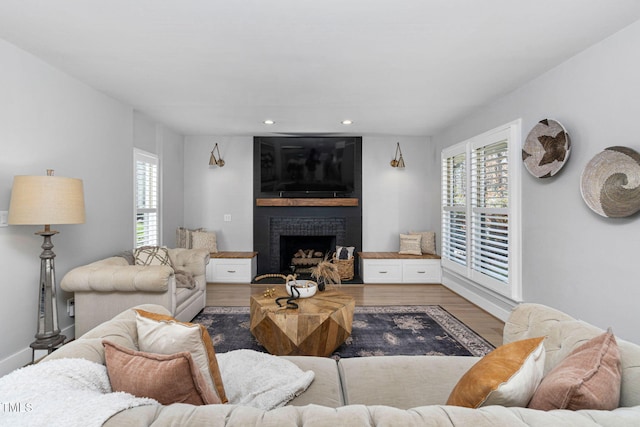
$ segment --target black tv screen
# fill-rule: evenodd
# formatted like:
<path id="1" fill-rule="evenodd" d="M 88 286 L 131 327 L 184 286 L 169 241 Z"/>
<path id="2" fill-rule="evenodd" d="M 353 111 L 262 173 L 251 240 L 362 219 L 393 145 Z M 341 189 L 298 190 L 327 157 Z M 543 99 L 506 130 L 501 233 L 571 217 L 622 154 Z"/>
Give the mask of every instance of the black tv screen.
<path id="1" fill-rule="evenodd" d="M 255 137 L 256 157 L 260 161 L 259 175 L 260 173 L 259 190 L 261 194 L 282 197 L 339 197 L 353 195 L 356 185 L 356 174 L 360 174 L 361 138 L 357 137 Z"/>

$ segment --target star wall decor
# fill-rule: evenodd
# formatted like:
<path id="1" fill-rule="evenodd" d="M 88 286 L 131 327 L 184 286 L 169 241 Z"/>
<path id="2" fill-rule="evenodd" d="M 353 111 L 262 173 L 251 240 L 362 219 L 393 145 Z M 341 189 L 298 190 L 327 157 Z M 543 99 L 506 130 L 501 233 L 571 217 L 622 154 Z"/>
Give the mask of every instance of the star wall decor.
<path id="1" fill-rule="evenodd" d="M 532 175 L 538 178 L 547 178 L 556 174 L 564 165 L 568 159 L 571 149 L 571 144 L 569 136 L 565 129 L 559 122 L 549 119 L 544 119 L 537 123 L 528 134 L 522 152 L 522 158 L 526 168 Z"/>

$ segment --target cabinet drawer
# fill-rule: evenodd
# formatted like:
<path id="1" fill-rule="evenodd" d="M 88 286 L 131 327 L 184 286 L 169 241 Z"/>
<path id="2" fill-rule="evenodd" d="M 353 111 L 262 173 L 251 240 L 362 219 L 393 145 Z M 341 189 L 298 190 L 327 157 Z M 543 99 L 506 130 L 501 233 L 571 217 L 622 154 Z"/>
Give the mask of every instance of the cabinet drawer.
<path id="1" fill-rule="evenodd" d="M 207 281 L 212 282 L 250 283 L 252 279 L 252 260 L 248 259 L 239 259 L 235 260 L 223 259 L 212 259 L 208 265 L 207 274 Z"/>
<path id="2" fill-rule="evenodd" d="M 403 260 L 403 270 L 402 274 L 404 283 L 441 283 L 441 269 L 439 260 Z"/>
<path id="3" fill-rule="evenodd" d="M 374 261 L 364 260 L 363 265 L 363 279 L 365 283 L 398 283 L 402 281 L 402 267 L 399 260 L 376 260 Z"/>

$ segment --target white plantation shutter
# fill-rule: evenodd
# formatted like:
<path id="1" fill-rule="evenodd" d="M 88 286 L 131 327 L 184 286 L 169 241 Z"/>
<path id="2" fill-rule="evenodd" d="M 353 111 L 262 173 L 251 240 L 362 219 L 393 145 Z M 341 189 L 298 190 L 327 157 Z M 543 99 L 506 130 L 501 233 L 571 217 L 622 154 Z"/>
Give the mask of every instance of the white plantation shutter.
<path id="1" fill-rule="evenodd" d="M 442 259 L 443 269 L 459 274 L 477 284 L 517 300 L 521 294 L 520 271 L 520 205 L 519 184 L 520 122 L 516 121 L 444 150 L 442 154 Z"/>
<path id="2" fill-rule="evenodd" d="M 134 156 L 134 173 L 135 221 L 135 247 L 148 246 L 157 246 L 159 243 L 159 203 L 158 196 L 159 192 L 158 183 L 158 160 L 156 156 L 135 149 Z"/>
<path id="3" fill-rule="evenodd" d="M 442 178 L 443 187 L 442 192 L 442 203 L 443 207 L 442 216 L 442 233 L 443 241 L 442 248 L 443 256 L 452 261 L 463 266 L 467 265 L 467 232 L 466 209 L 466 189 L 467 185 L 466 162 L 466 153 L 462 152 L 450 156 L 443 159 Z"/>
<path id="4" fill-rule="evenodd" d="M 480 146 L 472 150 L 471 172 L 472 188 L 472 233 L 471 237 L 472 269 L 500 281 L 507 283 L 509 275 L 509 173 L 508 140 L 504 139 L 486 146 Z"/>

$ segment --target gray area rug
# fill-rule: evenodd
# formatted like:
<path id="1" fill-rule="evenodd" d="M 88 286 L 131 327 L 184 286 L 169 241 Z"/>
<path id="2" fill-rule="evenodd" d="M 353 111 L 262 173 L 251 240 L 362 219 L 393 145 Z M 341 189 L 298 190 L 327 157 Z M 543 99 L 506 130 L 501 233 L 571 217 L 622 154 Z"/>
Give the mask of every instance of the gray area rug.
<path id="1" fill-rule="evenodd" d="M 372 306 L 355 308 L 351 337 L 333 353 L 332 358 L 392 355 L 438 355 L 483 356 L 495 348 L 492 345 L 439 305 L 427 306 Z M 220 353 L 238 349 L 250 349 L 267 352 L 257 341 L 250 332 L 249 307 L 207 307 L 192 321 L 206 326 L 213 341 L 216 351 Z"/>

